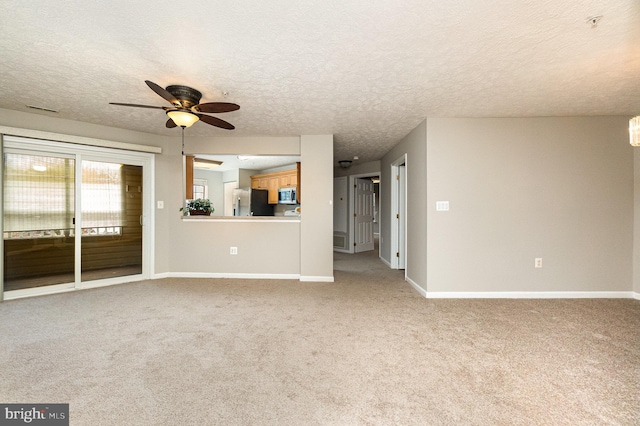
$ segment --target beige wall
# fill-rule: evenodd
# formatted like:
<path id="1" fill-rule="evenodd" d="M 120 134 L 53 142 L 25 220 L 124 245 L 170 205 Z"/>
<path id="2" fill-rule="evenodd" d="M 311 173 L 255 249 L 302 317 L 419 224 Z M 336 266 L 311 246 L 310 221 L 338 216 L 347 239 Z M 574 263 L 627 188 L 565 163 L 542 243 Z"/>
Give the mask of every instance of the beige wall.
<path id="1" fill-rule="evenodd" d="M 338 177 L 354 175 L 375 175 L 379 173 L 381 169 L 381 161 L 371 161 L 363 163 L 354 162 L 353 165 L 346 169 L 339 166 L 334 167 L 334 177 Z"/>
<path id="2" fill-rule="evenodd" d="M 255 223 L 245 222 L 212 221 L 193 219 L 184 220 L 178 215 L 173 215 L 168 218 L 169 223 L 171 262 L 167 272 L 176 275 L 187 275 L 192 274 L 217 276 L 221 274 L 231 276 L 245 275 L 262 276 L 301 275 L 301 224 L 296 222 L 286 223 L 264 221 Z M 279 154 L 300 155 L 300 137 L 269 138 L 245 137 L 205 137 L 185 139 L 185 152 L 192 154 Z M 250 171 L 240 171 L 240 186 L 250 186 Z M 178 207 L 183 196 L 181 188 L 176 188 L 172 196 L 175 202 Z M 174 181 L 182 181 L 181 169 L 177 169 L 180 175 L 172 174 Z M 230 255 L 230 247 L 237 247 L 238 255 Z M 199 252 L 193 249 L 200 247 Z"/>
<path id="3" fill-rule="evenodd" d="M 426 206 L 427 183 L 426 148 L 427 123 L 425 119 L 397 145 L 385 155 L 381 161 L 380 210 L 380 255 L 386 261 L 391 263 L 391 236 L 390 227 L 392 223 L 391 216 L 396 213 L 391 211 L 391 191 L 390 182 L 394 182 L 391 176 L 391 164 L 406 153 L 408 157 L 406 166 L 407 180 L 407 196 L 406 227 L 407 231 L 406 272 L 406 278 L 421 286 L 426 282 L 426 243 L 427 239 Z"/>
<path id="4" fill-rule="evenodd" d="M 640 148 L 633 148 L 634 170 L 634 226 L 633 235 L 634 239 L 633 262 L 633 290 L 640 298 Z"/>
<path id="5" fill-rule="evenodd" d="M 627 117 L 574 117 L 564 118 L 427 119 L 427 207 L 426 211 L 427 231 L 427 280 L 419 283 L 429 292 L 464 292 L 632 291 L 632 278 L 634 177 L 632 148 L 628 144 Z M 435 212 L 435 202 L 450 201 L 450 212 Z M 534 269 L 535 257 L 543 258 L 543 269 Z"/>
<path id="6" fill-rule="evenodd" d="M 302 210 L 300 248 L 301 254 L 301 280 L 312 281 L 333 281 L 333 165 L 333 135 L 319 135 L 307 136 L 303 135 L 300 142 L 301 156 L 301 206 Z"/>
<path id="7" fill-rule="evenodd" d="M 231 276 L 247 275 L 274 276 L 290 275 L 295 276 L 300 275 L 300 222 L 266 222 L 262 223 L 252 222 L 221 222 L 214 221 L 204 222 L 196 219 L 183 221 L 177 224 L 179 235 L 173 234 L 172 243 L 174 247 L 171 271 L 173 275 L 182 276 L 197 275 L 208 276 L 220 274 Z M 230 255 L 229 250 L 231 246 L 238 248 L 238 255 Z"/>
<path id="8" fill-rule="evenodd" d="M 248 138 L 225 137 L 219 138 L 186 138 L 184 151 L 192 153 L 210 153 L 283 154 L 302 155 L 303 185 L 306 179 L 310 196 L 302 205 L 308 214 L 301 219 L 302 223 L 244 223 L 204 221 L 200 222 L 183 221 L 179 211 L 183 199 L 181 142 L 178 131 L 175 136 L 161 136 L 56 118 L 42 115 L 0 109 L 0 126 L 4 126 L 35 130 L 135 144 L 156 146 L 162 148 L 162 153 L 155 155 L 155 184 L 154 209 L 155 221 L 154 244 L 154 274 L 170 274 L 193 273 L 204 275 L 239 274 L 260 276 L 267 275 L 304 275 L 308 278 L 320 277 L 324 280 L 332 279 L 332 216 L 331 209 L 333 140 L 331 135 L 324 136 Z M 229 255 L 230 246 L 238 247 L 238 256 Z M 164 209 L 155 209 L 156 201 L 164 201 Z M 304 151 L 302 140 L 306 141 Z M 303 224 L 306 230 L 303 237 Z"/>

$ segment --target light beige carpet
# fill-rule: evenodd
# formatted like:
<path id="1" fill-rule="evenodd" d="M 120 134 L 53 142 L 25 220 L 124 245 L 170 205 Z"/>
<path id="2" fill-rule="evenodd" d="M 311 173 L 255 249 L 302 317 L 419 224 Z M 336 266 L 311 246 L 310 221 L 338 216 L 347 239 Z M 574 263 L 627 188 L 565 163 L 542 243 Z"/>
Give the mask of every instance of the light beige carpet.
<path id="1" fill-rule="evenodd" d="M 71 425 L 497 425 L 640 425 L 640 302 L 636 300 L 425 300 L 403 281 L 403 272 L 389 270 L 371 253 L 354 256 L 336 254 L 336 283 L 304 283 L 282 280 L 165 279 L 0 303 L 0 402 L 70 402 Z"/>

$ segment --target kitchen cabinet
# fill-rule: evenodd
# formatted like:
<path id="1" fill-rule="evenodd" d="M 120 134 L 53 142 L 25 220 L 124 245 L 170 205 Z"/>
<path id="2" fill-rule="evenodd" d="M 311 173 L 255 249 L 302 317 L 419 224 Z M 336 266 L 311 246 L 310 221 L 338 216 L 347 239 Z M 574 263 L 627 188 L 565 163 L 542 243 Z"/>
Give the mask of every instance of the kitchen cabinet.
<path id="1" fill-rule="evenodd" d="M 278 202 L 279 177 L 277 176 L 273 176 L 268 179 L 268 203 L 271 204 L 277 204 Z"/>
<path id="2" fill-rule="evenodd" d="M 269 178 L 265 175 L 257 175 L 251 177 L 251 185 L 252 189 L 268 189 L 269 187 Z"/>
<path id="3" fill-rule="evenodd" d="M 279 176 L 279 186 L 280 188 L 291 187 L 296 187 L 297 185 L 297 172 L 296 174 L 294 170 L 293 173 L 290 173 L 285 175 Z"/>
<path id="4" fill-rule="evenodd" d="M 251 187 L 254 189 L 268 189 L 268 200 L 269 204 L 278 204 L 278 189 L 286 187 L 297 187 L 299 183 L 298 174 L 298 169 L 293 169 L 284 171 L 270 173 L 251 176 Z"/>

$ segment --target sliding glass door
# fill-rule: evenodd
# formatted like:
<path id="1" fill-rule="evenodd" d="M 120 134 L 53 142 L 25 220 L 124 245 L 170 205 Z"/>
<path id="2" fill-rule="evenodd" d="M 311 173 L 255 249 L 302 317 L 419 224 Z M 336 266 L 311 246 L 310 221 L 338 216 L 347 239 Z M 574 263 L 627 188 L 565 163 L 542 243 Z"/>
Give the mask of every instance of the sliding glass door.
<path id="1" fill-rule="evenodd" d="M 88 287 L 143 278 L 145 269 L 144 255 L 144 220 L 145 202 L 144 183 L 149 177 L 145 173 L 146 162 L 128 158 L 127 154 L 107 150 L 60 147 L 60 152 L 43 150 L 42 142 L 35 143 L 37 150 L 24 149 L 25 144 L 6 143 L 3 155 L 3 280 L 4 292 L 17 292 L 27 295 L 36 288 L 38 293 L 76 288 Z"/>
<path id="2" fill-rule="evenodd" d="M 131 275 L 142 274 L 142 167 L 131 165 L 93 161 L 82 161 L 81 208 L 81 281 L 87 281 Z"/>
<path id="3" fill-rule="evenodd" d="M 3 155 L 4 187 L 4 290 L 7 291 L 74 282 L 75 230 L 74 220 L 75 214 L 75 159 L 51 154 L 17 153 L 11 152 Z"/>

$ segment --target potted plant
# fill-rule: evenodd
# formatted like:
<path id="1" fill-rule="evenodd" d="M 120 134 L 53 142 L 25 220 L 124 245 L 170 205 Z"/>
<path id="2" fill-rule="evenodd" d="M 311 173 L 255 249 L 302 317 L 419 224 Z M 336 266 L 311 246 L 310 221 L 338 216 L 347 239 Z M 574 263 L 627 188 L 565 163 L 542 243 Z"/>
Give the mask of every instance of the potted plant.
<path id="1" fill-rule="evenodd" d="M 186 206 L 187 207 L 180 208 L 184 215 L 203 215 L 210 216 L 214 210 L 209 199 L 196 199 L 192 200 L 188 200 Z"/>

